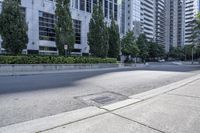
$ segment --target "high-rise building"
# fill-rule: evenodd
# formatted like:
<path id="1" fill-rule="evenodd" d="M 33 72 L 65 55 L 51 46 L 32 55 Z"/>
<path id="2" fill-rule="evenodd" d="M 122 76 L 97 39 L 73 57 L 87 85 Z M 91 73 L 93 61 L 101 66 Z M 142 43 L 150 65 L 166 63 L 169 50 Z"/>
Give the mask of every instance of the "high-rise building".
<path id="1" fill-rule="evenodd" d="M 26 21 L 28 25 L 28 32 L 29 42 L 27 45 L 27 49 L 23 51 L 29 53 L 50 54 L 56 54 L 58 53 L 55 42 L 55 32 L 54 28 L 55 24 L 55 11 L 56 7 L 55 2 L 57 0 L 22 0 L 21 6 L 22 8 L 23 14 L 25 15 Z M 76 54 L 88 53 L 89 51 L 89 47 L 87 41 L 87 34 L 89 30 L 89 24 L 91 16 L 93 9 L 98 2 L 98 1 L 102 2 L 105 19 L 108 23 L 111 21 L 111 18 L 114 18 L 118 24 L 119 26 L 120 22 L 120 11 L 119 9 L 120 1 L 118 0 L 71 0 L 70 7 L 73 23 L 75 35 L 75 43 L 73 53 Z M 3 0 L 0 0 L 0 10 L 2 5 Z M 1 50 L 0 51 L 1 51 L 5 50 L 0 46 Z"/>
<path id="2" fill-rule="evenodd" d="M 166 0 L 166 30 L 165 43 L 166 49 L 168 52 L 171 46 L 176 47 L 185 45 L 184 44 L 184 11 L 184 1 L 182 0 Z"/>
<path id="3" fill-rule="evenodd" d="M 138 34 L 144 33 L 149 41 L 154 41 L 158 43 L 158 44 L 165 45 L 166 25 L 166 0 L 123 0 L 122 5 L 122 12 L 121 30 L 123 34 L 129 30 L 135 31 L 134 32 L 136 37 L 140 35 Z"/>
<path id="4" fill-rule="evenodd" d="M 165 41 L 166 29 L 166 2 L 165 4 L 166 0 L 155 0 L 155 40 L 158 44 L 165 45 Z"/>
<path id="5" fill-rule="evenodd" d="M 141 33 L 141 4 L 140 0 L 123 0 L 122 3 L 122 7 L 121 14 L 122 12 L 121 19 L 121 33 L 125 34 L 129 30 L 134 32 L 134 34 L 136 37 L 140 35 Z"/>
<path id="6" fill-rule="evenodd" d="M 142 30 L 143 32 L 146 36 L 148 40 L 155 41 L 155 1 L 153 0 L 141 0 L 141 6 L 142 22 Z"/>
<path id="7" fill-rule="evenodd" d="M 200 10 L 200 0 L 185 0 L 185 26 L 184 41 L 185 45 L 189 45 L 192 44 L 192 40 L 191 38 L 192 34 L 193 24 L 192 24 L 197 14 Z"/>

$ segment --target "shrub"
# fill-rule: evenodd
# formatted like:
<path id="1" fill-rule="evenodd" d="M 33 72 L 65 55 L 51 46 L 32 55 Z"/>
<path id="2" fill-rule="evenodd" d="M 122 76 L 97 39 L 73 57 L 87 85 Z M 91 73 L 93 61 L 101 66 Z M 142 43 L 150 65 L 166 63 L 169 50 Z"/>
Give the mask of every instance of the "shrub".
<path id="1" fill-rule="evenodd" d="M 73 57 L 55 56 L 2 56 L 4 55 L 0 56 L 0 64 L 88 64 L 105 63 L 117 63 L 117 59 L 111 58 L 104 58 L 86 57 Z"/>

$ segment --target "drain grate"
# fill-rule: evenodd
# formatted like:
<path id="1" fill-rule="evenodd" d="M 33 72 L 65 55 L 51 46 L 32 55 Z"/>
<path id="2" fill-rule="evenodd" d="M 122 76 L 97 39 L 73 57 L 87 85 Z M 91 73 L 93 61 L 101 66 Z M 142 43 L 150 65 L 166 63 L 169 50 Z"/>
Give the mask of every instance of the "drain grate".
<path id="1" fill-rule="evenodd" d="M 106 96 L 102 96 L 104 97 L 98 97 L 94 99 L 92 99 L 93 101 L 97 103 L 104 104 L 108 103 L 116 99 Z"/>
<path id="2" fill-rule="evenodd" d="M 114 103 L 118 101 L 124 100 L 129 98 L 125 96 L 114 92 L 103 92 L 101 93 L 91 94 L 83 96 L 75 97 L 77 99 L 83 102 L 88 105 L 93 106 L 98 106 L 98 107 Z"/>

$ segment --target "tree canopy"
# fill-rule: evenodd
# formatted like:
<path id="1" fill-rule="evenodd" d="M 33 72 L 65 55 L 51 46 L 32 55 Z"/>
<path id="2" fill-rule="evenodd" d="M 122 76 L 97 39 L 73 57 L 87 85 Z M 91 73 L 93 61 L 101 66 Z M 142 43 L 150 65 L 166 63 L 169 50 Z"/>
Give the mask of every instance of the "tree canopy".
<path id="1" fill-rule="evenodd" d="M 21 2 L 20 0 L 4 0 L 2 4 L 2 12 L 0 15 L 0 34 L 2 38 L 3 42 L 2 41 L 3 48 L 5 48 L 8 53 L 15 54 L 21 54 L 23 49 L 25 49 L 28 42 L 28 34 L 27 36 L 28 27 L 25 20 L 25 16 L 22 15 L 22 10 L 20 6 Z"/>
<path id="2" fill-rule="evenodd" d="M 115 23 L 114 19 L 112 19 L 111 24 L 108 31 L 109 31 L 109 47 L 108 56 L 112 58 L 117 58 L 119 56 L 120 48 L 120 39 L 119 28 L 117 24 Z"/>
<path id="3" fill-rule="evenodd" d="M 56 44 L 60 55 L 64 55 L 65 54 L 64 45 L 66 45 L 68 46 L 68 50 L 67 50 L 69 54 L 70 54 L 74 47 L 75 41 L 74 33 L 73 28 L 73 24 L 70 9 L 69 10 L 70 4 L 70 0 L 55 0 L 57 1 L 56 6 L 56 11 L 55 11 L 57 19 L 55 27 L 56 37 Z"/>
<path id="4" fill-rule="evenodd" d="M 149 57 L 154 59 L 158 57 L 164 57 L 165 55 L 165 50 L 163 45 L 153 42 L 149 42 L 149 46 L 148 44 L 149 48 L 148 49 Z"/>
<path id="5" fill-rule="evenodd" d="M 107 57 L 109 48 L 109 43 L 108 45 L 109 38 L 108 29 L 105 22 L 104 21 L 104 17 L 101 2 L 97 4 L 97 5 L 94 9 L 92 15 L 92 17 L 89 24 L 88 40 L 88 44 L 90 47 L 90 52 L 93 56 L 100 57 Z"/>
<path id="6" fill-rule="evenodd" d="M 144 61 L 149 55 L 149 49 L 148 51 L 149 46 L 148 45 L 148 41 L 145 35 L 146 34 L 140 34 L 138 38 L 137 39 L 136 43 L 138 47 L 140 50 L 139 54 L 140 58 Z"/>
<path id="7" fill-rule="evenodd" d="M 199 12 L 196 16 L 196 18 L 189 24 L 192 28 L 192 36 L 191 37 L 192 45 L 200 46 L 200 14 Z"/>
<path id="8" fill-rule="evenodd" d="M 122 51 L 123 55 L 127 55 L 127 56 L 131 55 L 132 57 L 136 57 L 139 53 L 140 52 L 138 46 L 136 45 L 135 36 L 134 38 L 134 33 L 132 31 L 128 31 L 124 37 L 123 37 L 121 41 Z"/>

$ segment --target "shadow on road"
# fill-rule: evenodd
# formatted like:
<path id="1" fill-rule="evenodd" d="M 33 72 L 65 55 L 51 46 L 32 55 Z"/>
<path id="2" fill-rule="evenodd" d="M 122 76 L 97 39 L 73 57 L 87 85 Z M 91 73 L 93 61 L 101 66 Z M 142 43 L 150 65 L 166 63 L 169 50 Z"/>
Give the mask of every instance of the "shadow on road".
<path id="1" fill-rule="evenodd" d="M 3 94 L 13 93 L 31 91 L 41 90 L 48 89 L 53 89 L 63 87 L 67 87 L 76 86 L 76 82 L 81 80 L 98 76 L 105 74 L 112 73 L 128 71 L 157 71 L 178 72 L 190 72 L 198 70 L 200 70 L 200 67 L 196 66 L 187 66 L 167 65 L 150 65 L 150 66 L 143 68 L 131 68 L 115 70 L 108 70 L 96 71 L 76 72 L 70 72 L 55 74 L 44 74 L 34 75 L 14 76 L 1 76 L 0 79 L 0 95 Z"/>

